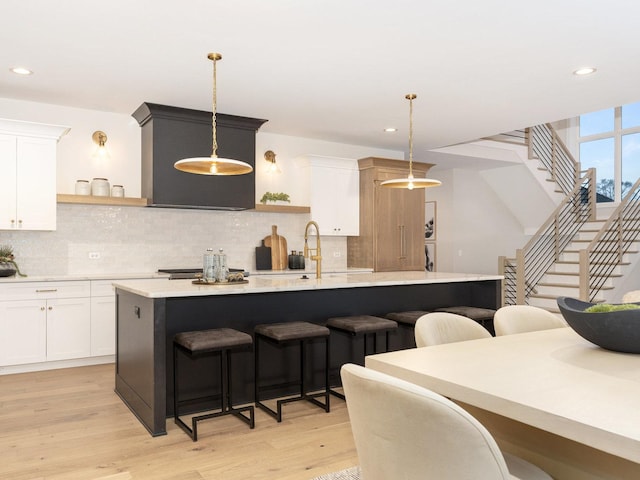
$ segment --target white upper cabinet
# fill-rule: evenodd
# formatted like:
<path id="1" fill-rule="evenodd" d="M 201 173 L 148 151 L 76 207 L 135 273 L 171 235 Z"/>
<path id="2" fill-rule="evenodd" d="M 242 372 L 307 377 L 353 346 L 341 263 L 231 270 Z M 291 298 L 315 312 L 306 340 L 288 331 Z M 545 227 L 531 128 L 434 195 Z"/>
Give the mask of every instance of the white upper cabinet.
<path id="1" fill-rule="evenodd" d="M 308 155 L 300 159 L 308 170 L 311 218 L 318 223 L 321 235 L 342 236 L 359 236 L 359 172 L 357 160 L 351 159 Z"/>
<path id="2" fill-rule="evenodd" d="M 0 169 L 3 173 L 3 187 L 0 191 L 0 229 L 9 230 L 56 230 L 56 141 L 70 129 L 64 127 L 0 119 Z"/>

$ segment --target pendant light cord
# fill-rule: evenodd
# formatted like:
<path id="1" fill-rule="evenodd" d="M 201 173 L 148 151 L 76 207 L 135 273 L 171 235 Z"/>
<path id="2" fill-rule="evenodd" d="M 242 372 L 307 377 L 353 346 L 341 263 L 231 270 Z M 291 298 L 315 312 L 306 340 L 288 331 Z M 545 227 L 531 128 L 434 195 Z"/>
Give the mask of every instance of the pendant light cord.
<path id="1" fill-rule="evenodd" d="M 409 168 L 409 178 L 413 177 L 412 169 L 413 153 L 413 99 L 417 98 L 416 94 L 407 94 L 405 98 L 409 99 L 410 107 L 410 113 L 409 136 L 409 159 L 410 163 Z"/>
<path id="2" fill-rule="evenodd" d="M 217 140 L 216 113 L 217 111 L 217 83 L 216 66 L 218 58 L 215 53 L 212 59 L 213 63 L 213 87 L 212 96 L 213 100 L 212 109 L 212 158 L 217 158 L 217 147 L 218 149 Z"/>

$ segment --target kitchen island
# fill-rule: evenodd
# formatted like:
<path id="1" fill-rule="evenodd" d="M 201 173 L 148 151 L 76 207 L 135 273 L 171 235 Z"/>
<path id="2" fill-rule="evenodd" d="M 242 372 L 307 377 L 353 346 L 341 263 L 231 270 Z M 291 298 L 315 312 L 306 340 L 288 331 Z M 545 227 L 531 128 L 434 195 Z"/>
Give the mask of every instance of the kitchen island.
<path id="1" fill-rule="evenodd" d="M 380 272 L 351 274 L 327 274 L 320 279 L 289 275 L 248 277 L 248 283 L 221 285 L 194 285 L 191 280 L 132 280 L 116 282 L 117 319 L 116 392 L 153 436 L 166 434 L 166 417 L 173 414 L 173 374 L 172 339 L 178 332 L 227 327 L 251 333 L 256 324 L 295 321 L 325 322 L 328 317 L 365 314 L 382 316 L 391 311 L 426 310 L 455 305 L 464 305 L 496 309 L 500 303 L 502 277 L 494 275 L 452 274 L 437 272 Z M 216 358 L 200 360 L 181 381 L 181 391 L 192 398 L 215 392 L 218 387 L 211 372 L 216 372 Z M 240 352 L 233 357 L 234 376 L 233 399 L 235 403 L 253 402 L 253 354 Z M 272 397 L 295 391 L 294 374 L 282 376 L 282 360 L 266 351 L 265 374 L 274 386 Z M 335 368 L 352 357 L 351 343 L 337 337 L 331 340 L 332 364 Z M 409 344 L 406 333 L 399 331 L 391 340 L 392 349 L 406 348 Z M 286 362 L 293 369 L 298 369 L 295 352 L 290 350 Z M 310 355 L 322 356 L 322 346 L 311 344 Z M 194 402 L 193 410 L 215 406 L 215 399 L 211 405 Z M 315 371 L 310 383 L 320 384 L 321 373 Z"/>

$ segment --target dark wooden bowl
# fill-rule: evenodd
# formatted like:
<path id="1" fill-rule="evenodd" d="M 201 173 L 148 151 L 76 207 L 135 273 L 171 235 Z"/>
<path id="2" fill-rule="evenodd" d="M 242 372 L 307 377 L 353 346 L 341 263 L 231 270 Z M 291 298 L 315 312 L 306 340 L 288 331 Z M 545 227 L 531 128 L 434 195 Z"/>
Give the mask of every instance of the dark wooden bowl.
<path id="1" fill-rule="evenodd" d="M 595 304 L 568 297 L 558 297 L 557 303 L 565 320 L 574 331 L 587 340 L 603 348 L 614 351 L 628 353 L 640 353 L 640 309 L 632 310 L 625 310 L 612 312 L 592 313 L 584 312 L 584 310 Z"/>

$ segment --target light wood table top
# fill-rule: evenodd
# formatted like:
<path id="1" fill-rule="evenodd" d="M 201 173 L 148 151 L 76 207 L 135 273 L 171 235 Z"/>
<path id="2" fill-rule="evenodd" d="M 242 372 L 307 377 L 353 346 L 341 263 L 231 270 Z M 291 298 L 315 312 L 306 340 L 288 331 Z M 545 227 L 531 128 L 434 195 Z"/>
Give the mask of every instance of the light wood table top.
<path id="1" fill-rule="evenodd" d="M 378 354 L 366 358 L 366 366 L 426 387 L 455 400 L 588 446 L 640 465 L 640 355 L 618 353 L 604 350 L 583 339 L 568 327 L 557 329 Z"/>

